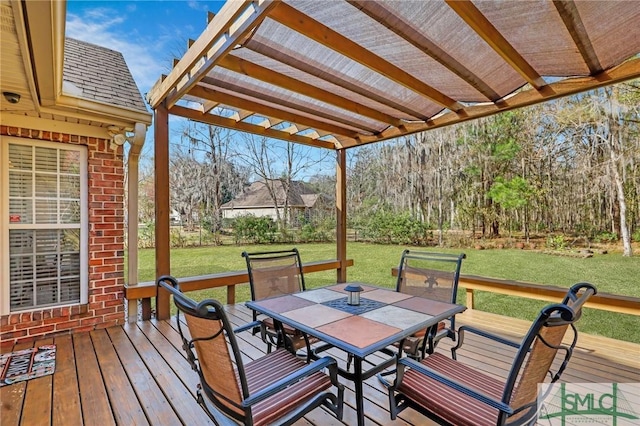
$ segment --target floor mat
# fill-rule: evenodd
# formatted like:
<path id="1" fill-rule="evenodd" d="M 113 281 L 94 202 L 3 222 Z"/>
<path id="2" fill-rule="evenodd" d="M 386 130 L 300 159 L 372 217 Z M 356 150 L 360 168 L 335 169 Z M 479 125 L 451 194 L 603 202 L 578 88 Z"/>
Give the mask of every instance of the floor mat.
<path id="1" fill-rule="evenodd" d="M 0 355 L 0 387 L 27 380 L 43 376 L 49 375 L 54 373 L 55 369 L 56 345 L 44 345 L 38 347 L 21 350 Z"/>

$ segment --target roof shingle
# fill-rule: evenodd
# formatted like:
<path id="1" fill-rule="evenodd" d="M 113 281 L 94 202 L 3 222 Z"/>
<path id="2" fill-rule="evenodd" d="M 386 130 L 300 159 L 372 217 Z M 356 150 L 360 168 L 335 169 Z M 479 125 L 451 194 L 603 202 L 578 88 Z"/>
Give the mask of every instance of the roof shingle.
<path id="1" fill-rule="evenodd" d="M 66 37 L 65 44 L 65 53 L 63 73 L 65 92 L 86 99 L 143 112 L 148 112 L 146 105 L 137 86 L 121 53 L 110 49 Z"/>

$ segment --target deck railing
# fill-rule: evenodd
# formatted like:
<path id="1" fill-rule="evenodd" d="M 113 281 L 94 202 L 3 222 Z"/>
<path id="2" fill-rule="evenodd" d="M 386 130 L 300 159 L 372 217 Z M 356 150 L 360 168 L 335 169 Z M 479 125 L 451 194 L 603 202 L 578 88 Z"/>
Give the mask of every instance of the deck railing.
<path id="1" fill-rule="evenodd" d="M 241 271 L 230 271 L 219 273 L 197 276 L 179 278 L 181 289 L 184 291 L 191 291 L 223 287 L 227 287 L 227 304 L 236 304 L 235 289 L 236 285 L 250 282 L 246 269 Z M 155 281 L 151 281 L 130 285 L 125 285 L 125 297 L 129 304 L 128 322 L 135 322 L 138 318 L 138 301 L 141 300 L 142 310 L 142 319 L 147 320 L 151 318 L 151 299 L 156 297 L 156 286 Z M 347 259 L 344 265 L 337 259 L 331 259 L 304 263 L 302 267 L 304 274 L 323 271 L 333 270 L 337 270 L 343 267 L 348 267 L 353 266 L 353 259 Z"/>
<path id="2" fill-rule="evenodd" d="M 482 291 L 553 302 L 559 302 L 566 294 L 566 289 L 552 286 L 506 280 L 461 274 L 459 280 L 459 286 L 466 290 L 466 305 L 468 309 L 474 309 L 475 303 L 475 292 Z M 635 297 L 602 293 L 598 293 L 590 298 L 585 306 L 590 308 L 640 316 L 640 298 Z M 397 277 L 398 269 L 393 267 L 392 275 Z"/>
<path id="3" fill-rule="evenodd" d="M 552 286 L 468 275 L 460 275 L 459 286 L 466 290 L 466 306 L 470 309 L 474 309 L 476 292 L 481 291 L 554 302 L 561 300 L 566 295 L 566 289 Z M 227 304 L 236 304 L 236 285 L 248 283 L 249 279 L 246 270 L 242 271 L 231 271 L 213 274 L 180 278 L 181 287 L 186 291 L 225 287 L 227 288 Z M 138 300 L 142 300 L 142 319 L 147 320 L 151 318 L 151 299 L 156 297 L 156 286 L 154 281 L 125 286 L 125 297 L 129 302 L 129 322 L 138 320 Z M 598 293 L 589 300 L 585 306 L 590 308 L 640 316 L 640 298 L 635 297 L 602 293 Z M 339 269 L 342 265 L 335 259 L 303 263 L 303 270 L 305 274 L 316 272 Z M 353 259 L 348 259 L 344 266 L 349 267 L 354 265 Z M 398 268 L 392 268 L 392 275 L 397 276 Z"/>

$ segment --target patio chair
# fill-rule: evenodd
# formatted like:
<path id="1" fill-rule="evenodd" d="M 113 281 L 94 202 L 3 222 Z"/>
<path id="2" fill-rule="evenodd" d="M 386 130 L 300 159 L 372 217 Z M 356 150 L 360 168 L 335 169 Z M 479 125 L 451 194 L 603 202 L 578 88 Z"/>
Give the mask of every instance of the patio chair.
<path id="1" fill-rule="evenodd" d="M 462 261 L 467 256 L 463 253 L 458 255 L 443 253 L 412 251 L 407 249 L 402 252 L 396 284 L 396 291 L 403 293 L 448 303 L 456 303 L 459 275 Z M 401 356 L 402 352 L 418 360 L 422 359 L 425 355 L 433 353 L 438 342 L 444 337 L 448 337 L 455 341 L 455 318 L 452 317 L 446 321 L 441 321 L 435 326 L 415 333 L 401 342 L 394 344 L 398 349 L 402 343 L 402 351 L 394 354 L 392 349 L 383 351 L 386 355 Z M 347 359 L 347 369 L 349 369 L 353 358 L 350 355 Z M 393 372 L 381 374 L 386 375 Z"/>
<path id="2" fill-rule="evenodd" d="M 389 394 L 391 420 L 395 419 L 398 413 L 408 407 L 412 407 L 439 423 L 474 426 L 489 425 L 511 425 L 532 424 L 537 419 L 537 385 L 548 379 L 553 383 L 560 378 L 570 359 L 578 337 L 574 323 L 580 318 L 583 305 L 597 290 L 592 284 L 580 283 L 571 287 L 562 303 L 549 305 L 543 308 L 524 338 L 519 344 L 469 326 L 459 327 L 458 342 L 453 351 L 461 349 L 466 333 L 473 333 L 502 345 L 511 346 L 516 354 L 505 381 L 438 353 L 431 354 L 420 362 L 407 357 L 398 359 L 395 382 L 386 382 Z M 558 352 L 563 354 L 555 372 L 551 371 L 553 362 Z M 569 327 L 573 332 L 568 344 L 562 342 Z"/>
<path id="3" fill-rule="evenodd" d="M 403 293 L 448 303 L 456 303 L 459 277 L 462 260 L 467 257 L 464 253 L 457 255 L 453 254 L 411 251 L 407 249 L 403 251 L 398 271 L 396 291 Z M 455 316 L 428 330 L 421 330 L 403 341 L 403 352 L 414 358 L 419 360 L 427 354 L 433 353 L 437 344 L 442 338 L 447 337 L 455 341 Z"/>
<path id="4" fill-rule="evenodd" d="M 297 249 L 250 253 L 245 251 L 241 254 L 246 260 L 252 300 L 254 301 L 272 297 L 301 292 L 305 290 L 304 277 L 299 253 Z M 253 323 L 246 326 L 252 326 L 254 335 L 259 328 L 263 340 L 267 345 L 267 353 L 271 352 L 273 346 L 278 346 L 279 335 L 275 325 L 273 319 L 268 317 L 262 318 L 258 321 L 258 315 L 254 310 L 253 315 Z M 314 338 L 310 338 L 305 334 L 286 325 L 282 325 L 285 343 L 294 352 L 306 346 L 308 355 L 311 354 L 310 345 L 318 341 Z"/>
<path id="5" fill-rule="evenodd" d="M 289 425 L 317 407 L 324 406 L 334 413 L 338 419 L 342 420 L 344 388 L 337 380 L 337 362 L 328 356 L 308 364 L 285 349 L 278 349 L 263 357 L 249 362 L 243 360 L 234 332 L 222 305 L 218 301 L 210 299 L 197 303 L 181 292 L 177 280 L 169 275 L 158 279 L 158 284 L 170 292 L 178 309 L 177 324 L 189 365 L 198 373 L 200 381 L 197 392 L 197 400 L 216 424 L 240 424 L 257 426 L 275 424 Z M 183 330 L 183 321 L 180 314 L 185 316 L 188 333 Z M 336 395 L 330 390 L 333 386 L 338 390 Z"/>

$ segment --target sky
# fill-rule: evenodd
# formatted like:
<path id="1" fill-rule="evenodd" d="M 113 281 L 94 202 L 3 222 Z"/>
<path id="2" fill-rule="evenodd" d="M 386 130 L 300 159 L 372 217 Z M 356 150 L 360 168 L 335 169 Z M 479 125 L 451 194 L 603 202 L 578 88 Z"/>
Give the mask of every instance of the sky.
<path id="1" fill-rule="evenodd" d="M 170 1 L 150 0 L 126 1 L 100 1 L 68 0 L 67 8 L 66 36 L 112 49 L 121 52 L 142 94 L 147 93 L 161 75 L 169 71 L 174 57 L 179 57 L 185 52 L 188 38 L 196 39 L 207 26 L 207 11 L 217 13 L 225 1 L 174 0 Z"/>
<path id="2" fill-rule="evenodd" d="M 181 57 L 186 50 L 188 39 L 197 39 L 207 25 L 208 12 L 218 13 L 225 1 L 191 0 L 119 0 L 115 1 L 83 0 L 67 0 L 66 36 L 72 38 L 91 43 L 121 52 L 143 97 L 163 74 L 170 72 L 173 59 Z M 153 128 L 149 127 L 141 161 L 152 159 L 153 137 Z M 307 177 L 317 173 L 325 173 L 327 165 L 320 164 L 307 171 Z M 170 116 L 170 129 L 176 130 L 179 118 Z M 179 144 L 179 138 L 174 134 L 170 134 L 171 145 Z M 273 143 L 285 144 L 281 140 Z M 333 163 L 329 169 L 333 173 Z"/>

